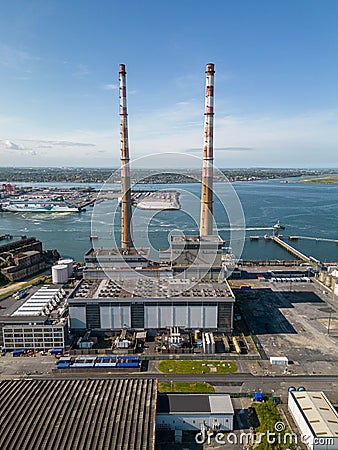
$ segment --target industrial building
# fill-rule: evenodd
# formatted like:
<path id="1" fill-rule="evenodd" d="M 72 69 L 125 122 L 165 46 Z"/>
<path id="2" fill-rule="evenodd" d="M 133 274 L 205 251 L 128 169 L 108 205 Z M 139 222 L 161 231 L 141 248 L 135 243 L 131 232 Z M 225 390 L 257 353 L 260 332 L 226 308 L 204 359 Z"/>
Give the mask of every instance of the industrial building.
<path id="1" fill-rule="evenodd" d="M 315 391 L 290 391 L 288 398 L 288 407 L 291 414 L 301 433 L 303 439 L 306 443 L 309 449 L 314 450 L 328 450 L 338 448 L 338 413 L 323 392 Z"/>
<path id="2" fill-rule="evenodd" d="M 154 450 L 155 440 L 155 418 L 157 393 L 155 380 L 129 379 L 101 380 L 8 380 L 0 382 L 0 411 L 1 423 L 0 448 L 8 450 L 34 450 L 38 449 L 51 450 L 86 449 L 117 450 Z"/>
<path id="3" fill-rule="evenodd" d="M 214 430 L 232 431 L 233 427 L 234 411 L 230 396 L 227 394 L 214 394 L 210 395 L 202 394 L 158 394 L 156 424 L 157 429 L 173 430 L 177 431 L 182 430 L 200 430 L 204 428 Z"/>
<path id="4" fill-rule="evenodd" d="M 137 249 L 131 248 L 127 251 L 123 249 L 94 249 L 92 248 L 84 255 L 85 265 L 83 272 L 83 277 L 90 280 L 117 279 L 135 278 L 142 276 L 152 277 L 153 276 L 168 276 L 173 273 L 167 268 L 162 268 L 157 264 L 151 264 L 149 258 L 150 248 Z"/>
<path id="5" fill-rule="evenodd" d="M 1 273 L 10 281 L 19 281 L 44 269 L 45 269 L 45 262 L 43 258 L 42 242 L 33 237 L 31 238 L 25 238 L 6 244 L 0 246 L 0 260 L 2 263 Z"/>
<path id="6" fill-rule="evenodd" d="M 89 329 L 100 331 L 115 330 L 120 330 L 125 327 L 138 330 L 149 329 L 165 329 L 170 327 L 177 326 L 187 329 L 205 329 L 231 332 L 233 327 L 233 311 L 235 298 L 227 282 L 221 283 L 196 283 L 186 279 L 176 279 L 164 278 L 158 279 L 138 278 L 140 279 L 110 280 L 83 280 L 68 299 L 70 326 L 72 331 L 79 332 Z"/>
<path id="7" fill-rule="evenodd" d="M 186 278 L 202 280 L 202 279 L 217 280 L 222 281 L 225 277 L 224 271 L 222 265 L 222 258 L 223 240 L 217 235 L 209 235 L 207 236 L 171 236 L 171 264 L 173 275 L 177 277 L 181 275 Z"/>
<path id="8" fill-rule="evenodd" d="M 52 348 L 65 348 L 68 342 L 68 322 L 66 317 L 66 294 L 64 290 L 58 286 L 52 285 L 46 285 L 39 289 L 28 298 L 23 298 L 18 300 L 11 297 L 2 302 L 2 308 L 0 312 L 0 346 L 6 350 L 21 349 L 39 349 L 46 350 Z"/>
<path id="9" fill-rule="evenodd" d="M 130 181 L 128 128 L 127 123 L 126 79 L 125 65 L 120 65 L 120 113 L 121 155 L 121 248 L 90 248 L 85 257 L 84 278 L 68 299 L 71 332 L 82 334 L 88 329 L 100 333 L 125 329 L 138 330 L 167 329 L 171 327 L 178 327 L 188 330 L 215 330 L 231 334 L 233 327 L 233 315 L 235 298 L 225 278 L 222 263 L 223 240 L 214 234 L 213 201 L 213 103 L 214 65 L 209 63 L 206 67 L 206 99 L 205 104 L 204 151 L 202 177 L 200 236 L 172 236 L 169 249 L 170 259 L 161 264 L 149 260 L 150 249 L 146 248 L 136 249 L 133 244 Z"/>

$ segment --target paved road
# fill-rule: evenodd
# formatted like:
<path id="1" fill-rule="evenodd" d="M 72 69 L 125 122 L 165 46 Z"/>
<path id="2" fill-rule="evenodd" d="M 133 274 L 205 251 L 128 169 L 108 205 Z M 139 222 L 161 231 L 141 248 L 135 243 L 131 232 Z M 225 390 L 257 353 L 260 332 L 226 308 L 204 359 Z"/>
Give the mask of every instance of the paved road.
<path id="1" fill-rule="evenodd" d="M 126 373 L 117 373 L 111 372 L 99 373 L 95 372 L 69 373 L 65 372 L 61 373 L 60 372 L 48 374 L 34 374 L 24 377 L 16 377 L 14 378 L 37 379 L 73 379 L 122 378 L 157 378 L 159 382 L 206 382 L 212 384 L 215 388 L 215 392 L 243 394 L 247 394 L 259 391 L 269 394 L 282 397 L 283 401 L 287 401 L 288 387 L 293 386 L 298 387 L 303 386 L 308 390 L 322 390 L 328 394 L 331 401 L 338 404 L 338 376 L 330 375 L 323 375 L 277 376 L 256 376 L 249 374 L 240 373 L 227 375 L 221 374 L 169 374 L 142 372 Z"/>
<path id="2" fill-rule="evenodd" d="M 225 383 L 225 384 L 241 382 L 241 383 L 248 382 L 260 381 L 271 383 L 287 383 L 291 384 L 310 383 L 338 383 L 338 375 L 310 375 L 288 376 L 255 376 L 251 374 L 245 374 L 241 373 L 233 374 L 171 374 L 140 372 L 124 373 L 106 372 L 86 372 L 76 373 L 58 372 L 50 374 L 32 374 L 30 378 L 48 379 L 53 378 L 57 379 L 88 378 L 156 378 L 160 381 L 189 382 L 204 381 L 210 383 Z"/>

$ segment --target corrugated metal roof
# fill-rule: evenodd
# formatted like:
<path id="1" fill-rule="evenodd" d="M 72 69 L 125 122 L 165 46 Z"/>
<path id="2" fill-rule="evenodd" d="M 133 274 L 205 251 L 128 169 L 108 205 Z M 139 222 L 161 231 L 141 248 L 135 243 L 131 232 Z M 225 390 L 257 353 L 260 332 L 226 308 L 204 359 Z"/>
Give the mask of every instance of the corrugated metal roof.
<path id="1" fill-rule="evenodd" d="M 100 379 L 96 380 L 32 380 L 26 381 L 6 380 L 0 381 L 0 411 L 1 423 L 0 448 L 8 450 L 34 450 L 38 449 L 53 450 L 85 449 L 90 450 L 154 450 L 155 439 L 156 381 L 145 379 Z"/>
<path id="2" fill-rule="evenodd" d="M 305 391 L 301 392 L 291 392 L 290 394 L 294 396 L 306 419 L 317 437 L 338 437 L 338 414 L 323 392 L 313 391 Z"/>
<path id="3" fill-rule="evenodd" d="M 12 316 L 28 316 L 26 315 L 34 316 L 45 315 L 45 308 L 55 309 L 54 308 L 60 300 L 56 296 L 61 292 L 61 288 L 47 287 L 43 286 L 29 298 L 14 312 L 13 312 Z"/>

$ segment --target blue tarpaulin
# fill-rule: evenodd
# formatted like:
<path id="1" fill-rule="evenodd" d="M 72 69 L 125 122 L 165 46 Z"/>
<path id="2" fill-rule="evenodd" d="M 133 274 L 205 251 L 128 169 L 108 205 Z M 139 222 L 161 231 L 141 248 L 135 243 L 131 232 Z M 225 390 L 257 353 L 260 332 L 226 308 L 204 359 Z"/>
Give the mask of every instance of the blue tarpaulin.
<path id="1" fill-rule="evenodd" d="M 254 397 L 254 401 L 259 401 L 260 403 L 263 399 L 263 396 L 261 392 L 255 392 Z"/>

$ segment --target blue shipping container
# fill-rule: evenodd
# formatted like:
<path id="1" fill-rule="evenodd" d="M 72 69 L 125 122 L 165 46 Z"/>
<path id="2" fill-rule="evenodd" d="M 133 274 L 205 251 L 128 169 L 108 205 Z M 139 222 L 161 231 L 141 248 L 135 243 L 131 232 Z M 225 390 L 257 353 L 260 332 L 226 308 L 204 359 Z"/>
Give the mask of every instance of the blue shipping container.
<path id="1" fill-rule="evenodd" d="M 118 362 L 117 365 L 117 367 L 132 368 L 137 368 L 139 366 L 138 362 Z"/>
<path id="2" fill-rule="evenodd" d="M 62 362 L 57 364 L 58 369 L 68 368 L 70 367 L 70 363 L 68 362 Z"/>

